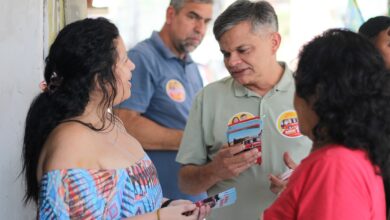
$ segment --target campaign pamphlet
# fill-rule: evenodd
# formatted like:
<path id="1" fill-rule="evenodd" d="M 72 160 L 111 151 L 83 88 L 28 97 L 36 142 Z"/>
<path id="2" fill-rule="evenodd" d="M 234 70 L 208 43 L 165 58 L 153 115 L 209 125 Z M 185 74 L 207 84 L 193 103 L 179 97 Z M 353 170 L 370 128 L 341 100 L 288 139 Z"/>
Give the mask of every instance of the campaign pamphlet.
<path id="1" fill-rule="evenodd" d="M 279 178 L 283 181 L 287 180 L 288 179 L 289 179 L 292 174 L 294 170 L 293 169 L 289 169 L 283 173 L 280 175 L 279 174 Z"/>
<path id="2" fill-rule="evenodd" d="M 262 148 L 261 137 L 263 129 L 263 120 L 259 117 L 254 117 L 249 119 L 233 122 L 228 125 L 227 136 L 229 146 L 234 144 L 241 143 L 245 145 L 244 151 L 252 149 L 256 147 L 261 152 Z M 261 164 L 262 160 L 261 155 L 257 160 L 257 164 Z"/>
<path id="3" fill-rule="evenodd" d="M 227 190 L 217 194 L 213 196 L 211 196 L 207 198 L 197 202 L 194 204 L 199 207 L 206 204 L 210 206 L 210 208 L 212 208 L 214 209 L 230 205 L 234 203 L 235 203 L 237 197 L 236 193 L 236 189 L 234 187 Z"/>

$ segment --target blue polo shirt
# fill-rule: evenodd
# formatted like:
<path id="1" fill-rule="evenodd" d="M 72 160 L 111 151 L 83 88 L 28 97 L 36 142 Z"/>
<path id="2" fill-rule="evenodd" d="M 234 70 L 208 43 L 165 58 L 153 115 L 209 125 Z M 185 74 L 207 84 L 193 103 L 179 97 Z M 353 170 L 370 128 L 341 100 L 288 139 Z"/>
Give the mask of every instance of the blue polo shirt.
<path id="1" fill-rule="evenodd" d="M 132 80 L 131 97 L 120 104 L 115 108 L 121 108 L 128 109 L 139 112 L 145 117 L 165 127 L 170 128 L 184 130 L 192 103 L 196 95 L 203 88 L 203 83 L 197 66 L 188 54 L 184 60 L 180 59 L 167 48 L 160 37 L 158 32 L 153 32 L 151 37 L 139 43 L 127 53 L 136 67 L 133 73 Z M 175 162 L 177 151 L 154 151 L 147 151 L 157 169 L 164 196 L 173 199 L 187 199 L 195 201 L 205 197 L 205 194 L 193 196 L 182 194 L 178 188 L 178 172 L 181 165 Z"/>
<path id="2" fill-rule="evenodd" d="M 145 117 L 150 119 L 165 127 L 184 130 L 191 106 L 197 92 L 203 87 L 203 83 L 198 68 L 189 55 L 187 55 L 184 61 L 175 56 L 165 45 L 157 32 L 153 32 L 151 37 L 141 42 L 128 52 L 129 57 L 136 66 L 133 72 L 132 81 L 131 97 L 119 105 L 119 108 L 124 108 L 133 110 L 139 112 Z"/>

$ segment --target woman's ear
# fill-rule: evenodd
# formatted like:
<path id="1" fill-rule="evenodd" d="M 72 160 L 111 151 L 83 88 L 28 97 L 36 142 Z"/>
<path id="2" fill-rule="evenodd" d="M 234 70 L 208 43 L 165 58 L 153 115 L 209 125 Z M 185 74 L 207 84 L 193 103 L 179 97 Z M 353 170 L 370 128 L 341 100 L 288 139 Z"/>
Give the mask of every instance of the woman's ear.
<path id="1" fill-rule="evenodd" d="M 102 86 L 106 87 L 107 90 L 108 88 L 106 84 L 108 83 L 104 81 L 106 80 L 102 80 L 102 82 L 99 81 L 99 75 L 101 74 L 97 73 L 96 73 L 93 80 L 94 82 L 92 86 L 93 86 L 91 91 L 95 93 L 97 92 L 101 93 L 103 89 Z M 103 84 L 100 84 L 101 83 Z"/>

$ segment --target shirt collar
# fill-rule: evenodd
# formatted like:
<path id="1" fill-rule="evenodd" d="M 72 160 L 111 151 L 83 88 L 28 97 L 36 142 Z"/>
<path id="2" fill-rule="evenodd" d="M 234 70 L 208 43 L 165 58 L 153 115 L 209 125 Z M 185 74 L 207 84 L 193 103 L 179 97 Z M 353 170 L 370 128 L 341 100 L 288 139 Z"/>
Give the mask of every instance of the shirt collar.
<path id="1" fill-rule="evenodd" d="M 291 70 L 287 67 L 286 63 L 282 62 L 279 62 L 279 63 L 284 69 L 284 71 L 282 77 L 278 83 L 274 86 L 273 90 L 277 91 L 281 91 L 283 92 L 288 91 L 289 88 L 291 83 L 295 83 L 293 81 L 293 75 Z"/>
<path id="2" fill-rule="evenodd" d="M 291 83 L 293 83 L 293 78 L 291 70 L 287 67 L 286 63 L 282 62 L 278 62 L 284 69 L 284 71 L 282 77 L 279 81 L 270 91 L 275 92 L 283 92 L 287 91 Z M 250 96 L 261 97 L 261 96 L 242 85 L 234 80 L 233 81 L 233 87 L 235 94 L 235 96 L 239 97 L 246 96 Z"/>
<path id="3" fill-rule="evenodd" d="M 176 59 L 181 60 L 167 47 L 166 47 L 159 34 L 159 32 L 155 31 L 154 30 L 151 36 L 151 40 L 154 45 L 159 52 L 164 58 L 169 59 Z M 186 64 L 193 63 L 193 61 L 189 54 L 186 54 L 185 59 L 186 60 L 184 60 Z"/>

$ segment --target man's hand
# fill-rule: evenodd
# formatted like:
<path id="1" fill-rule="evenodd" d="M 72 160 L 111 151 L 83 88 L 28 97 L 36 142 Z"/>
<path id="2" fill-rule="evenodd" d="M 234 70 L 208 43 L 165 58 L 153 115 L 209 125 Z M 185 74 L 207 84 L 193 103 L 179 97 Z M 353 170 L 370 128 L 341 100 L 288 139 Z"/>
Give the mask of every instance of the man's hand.
<path id="1" fill-rule="evenodd" d="M 182 166 L 179 173 L 179 186 L 182 192 L 194 195 L 207 190 L 218 182 L 223 180 L 232 178 L 238 176 L 242 172 L 246 170 L 257 162 L 257 158 L 261 156 L 261 152 L 256 148 L 247 151 L 243 151 L 245 146 L 241 144 L 237 144 L 230 147 L 226 144 L 224 144 L 214 157 L 212 161 L 203 165 L 193 165 L 191 164 Z"/>
<path id="2" fill-rule="evenodd" d="M 219 151 L 212 161 L 213 165 L 213 169 L 215 173 L 221 180 L 228 179 L 238 176 L 242 172 L 246 170 L 257 162 L 257 158 L 261 156 L 261 152 L 256 148 L 242 152 L 246 147 L 242 144 L 237 144 L 229 147 L 225 144 Z"/>
<path id="3" fill-rule="evenodd" d="M 269 175 L 269 179 L 271 183 L 270 188 L 271 191 L 276 194 L 280 194 L 285 188 L 288 182 L 290 176 L 292 172 L 288 175 L 276 175 L 278 176 L 271 174 Z M 293 161 L 288 152 L 285 152 L 283 155 L 283 159 L 286 166 L 293 171 L 298 165 Z"/>

